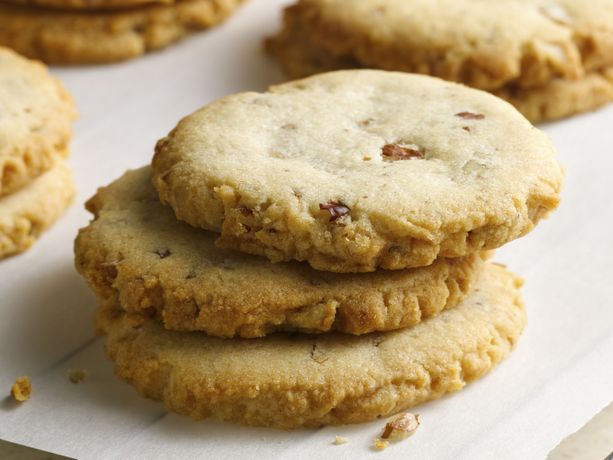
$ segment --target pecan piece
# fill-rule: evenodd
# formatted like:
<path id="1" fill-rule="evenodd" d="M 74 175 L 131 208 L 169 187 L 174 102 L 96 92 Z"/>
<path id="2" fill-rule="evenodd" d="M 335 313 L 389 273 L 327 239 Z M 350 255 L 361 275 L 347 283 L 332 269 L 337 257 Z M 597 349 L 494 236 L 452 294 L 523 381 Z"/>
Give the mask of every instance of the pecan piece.
<path id="1" fill-rule="evenodd" d="M 403 147 L 397 144 L 388 144 L 384 146 L 383 145 L 381 154 L 382 154 L 384 161 L 408 160 L 415 158 L 423 158 L 422 153 L 418 150 L 413 148 L 407 147 Z"/>
<path id="2" fill-rule="evenodd" d="M 330 215 L 330 221 L 332 222 L 346 215 L 350 212 L 350 208 L 341 202 L 335 200 L 331 200 L 325 204 L 319 203 L 319 209 L 328 211 Z"/>
<path id="3" fill-rule="evenodd" d="M 252 209 L 247 207 L 241 207 L 237 208 L 241 215 L 245 216 L 246 217 L 250 217 L 254 215 L 254 213 Z"/>
<path id="4" fill-rule="evenodd" d="M 155 250 L 154 253 L 161 259 L 163 259 L 171 255 L 172 254 L 170 250 L 168 249 L 162 249 L 164 250 L 159 249 L 157 250 Z"/>
<path id="5" fill-rule="evenodd" d="M 412 435 L 416 431 L 420 424 L 419 415 L 415 415 L 407 412 L 408 413 L 402 413 L 397 416 L 386 424 L 381 437 L 382 439 L 401 440 Z"/>
<path id="6" fill-rule="evenodd" d="M 472 120 L 481 120 L 485 118 L 484 114 L 473 113 L 469 112 L 464 111 L 466 112 L 460 112 L 455 114 L 456 117 L 459 117 L 463 119 Z"/>

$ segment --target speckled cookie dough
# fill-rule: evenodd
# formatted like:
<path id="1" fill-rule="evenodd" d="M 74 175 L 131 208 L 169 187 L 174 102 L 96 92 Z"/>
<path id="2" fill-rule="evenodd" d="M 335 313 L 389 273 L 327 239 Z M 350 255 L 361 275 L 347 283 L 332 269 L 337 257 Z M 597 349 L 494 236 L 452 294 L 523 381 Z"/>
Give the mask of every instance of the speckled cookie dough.
<path id="1" fill-rule="evenodd" d="M 243 93 L 225 97 L 184 118 L 167 137 L 158 142 L 153 163 L 155 185 L 163 202 L 170 204 L 178 218 L 196 226 L 222 233 L 217 245 L 267 257 L 273 261 L 306 260 L 316 269 L 337 272 L 369 272 L 378 268 L 397 269 L 429 265 L 438 257 L 460 257 L 479 250 L 496 248 L 527 233 L 558 204 L 562 175 L 551 141 L 507 103 L 487 93 L 429 77 L 396 72 L 355 70 L 329 73 L 272 87 L 265 93 Z"/>
<path id="2" fill-rule="evenodd" d="M 47 69 L 40 63 L 26 59 L 7 49 L 0 47 L 0 198 L 24 186 L 53 166 L 55 155 L 66 155 L 73 121 L 77 114 L 72 100 L 61 84 L 49 74 Z"/>
<path id="3" fill-rule="evenodd" d="M 24 7 L 5 3 L 0 4 L 0 44 L 13 48 L 22 54 L 54 64 L 81 64 L 113 62 L 136 57 L 150 51 L 162 48 L 185 37 L 188 33 L 207 28 L 219 23 L 233 12 L 244 0 L 178 0 L 168 5 L 151 5 L 119 11 L 101 11 L 85 12 Z"/>
<path id="4" fill-rule="evenodd" d="M 334 330 L 355 334 L 409 327 L 438 314 L 444 309 L 454 307 L 469 294 L 480 274 L 486 254 L 477 253 L 458 259 L 440 259 L 428 267 L 390 272 L 383 271 L 367 274 L 338 274 L 318 272 L 302 263 L 271 264 L 264 258 L 219 249 L 214 246 L 215 235 L 177 221 L 171 209 L 161 205 L 151 182 L 151 167 L 126 173 L 121 179 L 99 191 L 86 205 L 96 216 L 89 226 L 80 231 L 75 243 L 76 266 L 101 298 L 114 298 L 130 314 L 157 315 L 169 330 L 201 330 L 213 336 L 260 337 L 277 330 L 297 330 L 305 332 L 323 332 Z"/>
<path id="5" fill-rule="evenodd" d="M 357 337 L 333 333 L 316 336 L 293 334 L 276 334 L 260 339 L 216 339 L 201 333 L 174 332 L 165 330 L 155 319 L 134 322 L 112 303 L 102 307 L 97 314 L 97 326 L 106 336 L 106 351 L 115 364 L 117 375 L 134 385 L 141 395 L 164 402 L 167 410 L 200 419 L 210 416 L 241 424 L 290 428 L 364 422 L 392 414 L 418 404 L 461 389 L 468 383 L 483 376 L 510 353 L 525 324 L 525 314 L 519 293 L 520 280 L 500 266 L 488 265 L 473 294 L 460 305 L 414 327 L 392 332 L 376 333 Z"/>

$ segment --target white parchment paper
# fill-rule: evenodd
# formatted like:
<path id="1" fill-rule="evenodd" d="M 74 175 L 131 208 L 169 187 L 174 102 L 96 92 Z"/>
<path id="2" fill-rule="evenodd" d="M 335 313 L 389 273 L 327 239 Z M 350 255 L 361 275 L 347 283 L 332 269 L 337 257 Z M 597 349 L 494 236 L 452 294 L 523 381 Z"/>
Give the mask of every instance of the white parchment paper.
<path id="1" fill-rule="evenodd" d="M 77 458 L 263 458 L 317 458 L 512 459 L 542 459 L 565 436 L 577 429 L 613 399 L 613 107 L 543 127 L 551 136 L 568 171 L 561 208 L 530 235 L 501 249 L 496 257 L 527 279 L 524 294 L 530 322 L 514 354 L 490 375 L 453 396 L 419 407 L 423 424 L 412 438 L 378 453 L 369 448 L 384 423 L 285 432 L 232 426 L 214 421 L 197 422 L 165 412 L 160 404 L 144 400 L 128 385 L 116 379 L 103 351 L 102 340 L 94 336 L 91 315 L 96 300 L 73 269 L 72 242 L 78 229 L 90 220 L 82 204 L 99 186 L 111 182 L 129 168 L 136 168 L 149 162 L 155 141 L 173 128 L 179 118 L 214 99 L 236 91 L 259 90 L 282 79 L 276 64 L 261 52 L 261 39 L 276 29 L 283 0 L 252 0 L 220 28 L 197 35 L 164 51 L 118 65 L 54 69 L 75 97 L 80 110 L 70 161 L 75 171 L 79 193 L 74 206 L 28 253 L 0 262 L 0 393 L 7 392 L 15 378 L 26 373 L 33 379 L 33 399 L 19 406 L 6 399 L 0 403 L 0 438 Z M 74 367 L 88 369 L 89 378 L 78 386 L 68 382 L 66 370 Z M 336 434 L 349 438 L 348 445 L 330 445 Z"/>

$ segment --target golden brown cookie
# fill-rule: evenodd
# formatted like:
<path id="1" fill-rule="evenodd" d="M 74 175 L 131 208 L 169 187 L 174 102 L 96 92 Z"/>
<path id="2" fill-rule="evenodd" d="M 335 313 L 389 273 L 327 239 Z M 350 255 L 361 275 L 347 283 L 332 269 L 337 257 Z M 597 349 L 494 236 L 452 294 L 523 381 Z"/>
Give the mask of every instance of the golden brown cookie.
<path id="1" fill-rule="evenodd" d="M 34 243 L 41 233 L 55 222 L 71 202 L 75 191 L 71 171 L 63 159 L 56 158 L 54 166 L 46 172 L 21 189 L 9 195 L 0 198 L 0 259 L 26 250 Z"/>
<path id="2" fill-rule="evenodd" d="M 592 72 L 578 80 L 555 79 L 541 87 L 525 89 L 519 88 L 504 88 L 493 93 L 508 101 L 512 104 L 529 119 L 535 122 L 550 121 L 593 110 L 613 101 L 613 65 L 597 72 Z"/>
<path id="3" fill-rule="evenodd" d="M 319 272 L 301 263 L 270 264 L 266 259 L 215 248 L 215 235 L 177 221 L 171 209 L 161 204 L 151 183 L 151 167 L 129 172 L 112 184 L 100 190 L 86 205 L 95 217 L 89 226 L 80 231 L 75 243 L 76 267 L 101 298 L 117 298 L 118 305 L 131 314 L 157 315 L 167 328 L 174 330 L 200 330 L 215 336 L 260 337 L 277 330 L 298 330 L 306 332 L 323 332 L 334 330 L 355 334 L 395 329 L 414 325 L 456 305 L 468 295 L 479 276 L 486 254 L 476 253 L 462 258 L 438 260 L 430 266 L 411 270 L 383 271 L 366 274 L 339 274 Z"/>
<path id="4" fill-rule="evenodd" d="M 0 3 L 0 44 L 10 47 L 27 56 L 36 58 L 52 64 L 73 64 L 104 63 L 132 58 L 153 50 L 162 48 L 194 31 L 210 27 L 220 22 L 233 12 L 244 0 L 178 0 L 173 4 L 144 6 L 120 11 L 98 11 L 84 12 L 25 7 Z"/>
<path id="5" fill-rule="evenodd" d="M 509 104 L 485 92 L 430 77 L 398 72 L 355 70 L 328 73 L 276 86 L 263 93 L 244 93 L 227 96 L 185 117 L 168 136 L 158 143 L 153 163 L 154 183 L 162 200 L 173 208 L 178 218 L 193 225 L 220 233 L 219 246 L 266 256 L 272 261 L 307 260 L 315 269 L 338 272 L 368 272 L 378 268 L 399 269 L 429 265 L 438 257 L 459 257 L 484 249 L 493 249 L 527 233 L 558 204 L 562 173 L 547 135 L 536 129 Z"/>
<path id="6" fill-rule="evenodd" d="M 76 115 L 74 103 L 59 81 L 52 77 L 45 66 L 37 62 L 28 60 L 5 48 L 0 48 L 0 197 L 11 193 L 27 184 L 54 165 L 54 155 L 67 155 L 67 146 L 71 135 L 72 123 Z"/>
<path id="7" fill-rule="evenodd" d="M 155 4 L 173 4 L 176 0 L 2 0 L 7 3 L 32 7 L 48 8 L 62 10 L 75 10 L 79 11 L 92 10 L 98 11 L 109 10 L 117 10 L 128 9 Z"/>
<path id="8" fill-rule="evenodd" d="M 613 100 L 611 80 L 606 79 L 608 69 L 613 67 L 613 0 L 580 1 L 506 0 L 495 2 L 477 0 L 472 2 L 415 0 L 358 0 L 346 3 L 341 0 L 302 0 L 285 10 L 283 28 L 268 44 L 269 50 L 278 57 L 288 77 L 297 78 L 328 70 L 365 67 L 423 73 L 461 82 L 505 96 L 532 121 L 546 121 L 593 109 Z"/>
<path id="9" fill-rule="evenodd" d="M 525 324 L 525 313 L 519 294 L 520 279 L 500 267 L 489 264 L 473 294 L 460 305 L 414 327 L 392 332 L 370 334 L 358 337 L 335 333 L 312 336 L 296 334 L 277 334 L 259 339 L 217 339 L 195 332 L 174 332 L 165 330 L 157 321 L 133 322 L 118 307 L 108 304 L 99 310 L 96 319 L 98 327 L 106 336 L 106 348 L 119 376 L 132 384 L 145 397 L 163 401 L 168 410 L 201 419 L 209 416 L 242 424 L 291 428 L 362 422 L 376 419 L 461 389 L 468 383 L 483 376 L 510 353 Z"/>

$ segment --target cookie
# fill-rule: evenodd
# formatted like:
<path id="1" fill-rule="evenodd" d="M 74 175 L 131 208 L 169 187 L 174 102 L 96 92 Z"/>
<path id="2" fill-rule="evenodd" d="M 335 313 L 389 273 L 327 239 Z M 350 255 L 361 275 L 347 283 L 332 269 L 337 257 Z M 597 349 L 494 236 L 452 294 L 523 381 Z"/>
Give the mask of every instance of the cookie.
<path id="1" fill-rule="evenodd" d="M 43 232 L 55 222 L 71 202 L 74 195 L 74 186 L 71 171 L 63 160 L 56 158 L 54 166 L 49 170 L 18 191 L 0 198 L 0 259 L 27 250 Z"/>
<path id="2" fill-rule="evenodd" d="M 525 313 L 519 294 L 520 280 L 500 266 L 488 265 L 474 292 L 460 305 L 414 327 L 392 332 L 376 333 L 357 337 L 334 333 L 313 336 L 296 334 L 277 334 L 259 339 L 217 339 L 200 333 L 166 331 L 156 320 L 134 323 L 117 308 L 108 304 L 99 310 L 96 319 L 98 328 L 107 335 L 106 348 L 119 376 L 134 385 L 143 396 L 164 402 L 168 410 L 201 419 L 209 416 L 241 424 L 291 428 L 363 422 L 385 416 L 460 389 L 485 374 L 510 353 L 525 324 Z"/>
<path id="3" fill-rule="evenodd" d="M 22 187 L 53 166 L 54 155 L 65 155 L 71 134 L 71 125 L 76 113 L 73 101 L 59 82 L 49 74 L 46 68 L 40 63 L 28 60 L 7 49 L 0 48 L 0 198 Z"/>
<path id="4" fill-rule="evenodd" d="M 266 259 L 236 252 L 217 249 L 214 245 L 215 235 L 192 227 L 176 220 L 171 209 L 161 205 L 151 182 L 151 167 L 125 173 L 122 178 L 97 193 L 86 205 L 96 218 L 90 225 L 80 231 L 75 243 L 76 267 L 101 298 L 118 298 L 117 303 L 131 314 L 154 314 L 162 319 L 165 327 L 174 330 L 199 330 L 215 336 L 260 337 L 277 330 L 297 330 L 305 332 L 322 332 L 334 330 L 355 334 L 394 329 L 411 326 L 456 305 L 468 295 L 479 275 L 486 255 L 478 253 L 459 259 L 440 259 L 430 266 L 418 269 L 364 274 L 329 274 L 316 271 L 301 263 L 270 264 Z"/>
<path id="5" fill-rule="evenodd" d="M 162 48 L 182 38 L 190 32 L 212 26 L 222 21 L 238 7 L 242 0 L 177 0 L 174 4 L 145 6 L 121 11 L 105 11 L 81 12 L 24 7 L 0 3 L 0 44 L 11 47 L 23 54 L 54 64 L 74 64 L 103 63 L 133 58 L 149 51 Z"/>
<path id="6" fill-rule="evenodd" d="M 548 120 L 595 108 L 612 100 L 608 97 L 590 95 L 587 102 L 572 102 L 562 109 L 554 98 L 548 100 L 550 117 L 532 117 L 534 100 L 550 93 L 549 84 L 555 81 L 586 80 L 583 86 L 595 84 L 591 75 L 602 75 L 606 68 L 613 66 L 613 0 L 586 2 L 567 0 L 548 2 L 543 0 L 490 2 L 484 1 L 461 2 L 449 0 L 434 3 L 427 0 L 358 0 L 346 4 L 337 0 L 302 0 L 285 10 L 283 28 L 269 44 L 269 50 L 279 58 L 287 74 L 293 78 L 303 77 L 317 72 L 342 68 L 369 67 L 429 74 L 495 92 L 506 88 L 521 91 L 534 88 L 542 88 L 535 97 L 531 91 L 517 107 L 534 121 Z"/>
<path id="7" fill-rule="evenodd" d="M 266 93 L 244 93 L 226 97 L 186 117 L 167 137 L 158 142 L 153 163 L 155 185 L 163 202 L 170 203 L 178 218 L 193 225 L 221 233 L 219 246 L 267 256 L 271 261 L 306 260 L 316 269 L 338 272 L 368 272 L 377 268 L 398 269 L 429 265 L 438 257 L 459 257 L 484 249 L 493 249 L 530 231 L 536 223 L 558 205 L 562 176 L 551 141 L 507 103 L 487 93 L 426 76 L 371 70 L 353 70 L 328 73 L 273 87 Z"/>
<path id="8" fill-rule="evenodd" d="M 541 86 L 532 88 L 508 87 L 493 91 L 494 94 L 508 101 L 527 118 L 534 123 L 554 120 L 593 110 L 613 101 L 613 66 L 594 71 L 576 80 L 557 78 Z M 336 57 L 328 52 L 313 46 L 299 29 L 300 24 L 290 26 L 287 22 L 280 35 L 266 42 L 268 51 L 278 57 L 286 74 L 294 78 L 336 70 L 362 67 L 360 63 L 348 57 Z"/>
<path id="9" fill-rule="evenodd" d="M 4 0 L 4 2 L 12 4 L 46 8 L 52 8 L 61 10 L 72 9 L 81 11 L 86 10 L 94 10 L 98 11 L 109 10 L 127 9 L 155 4 L 173 4 L 176 0 Z"/>
<path id="10" fill-rule="evenodd" d="M 613 65 L 598 72 L 593 72 L 577 80 L 556 79 L 542 87 L 525 89 L 519 88 L 504 88 L 495 92 L 496 95 L 508 101 L 512 104 L 529 119 L 535 122 L 550 121 L 593 110 L 613 101 Z"/>

